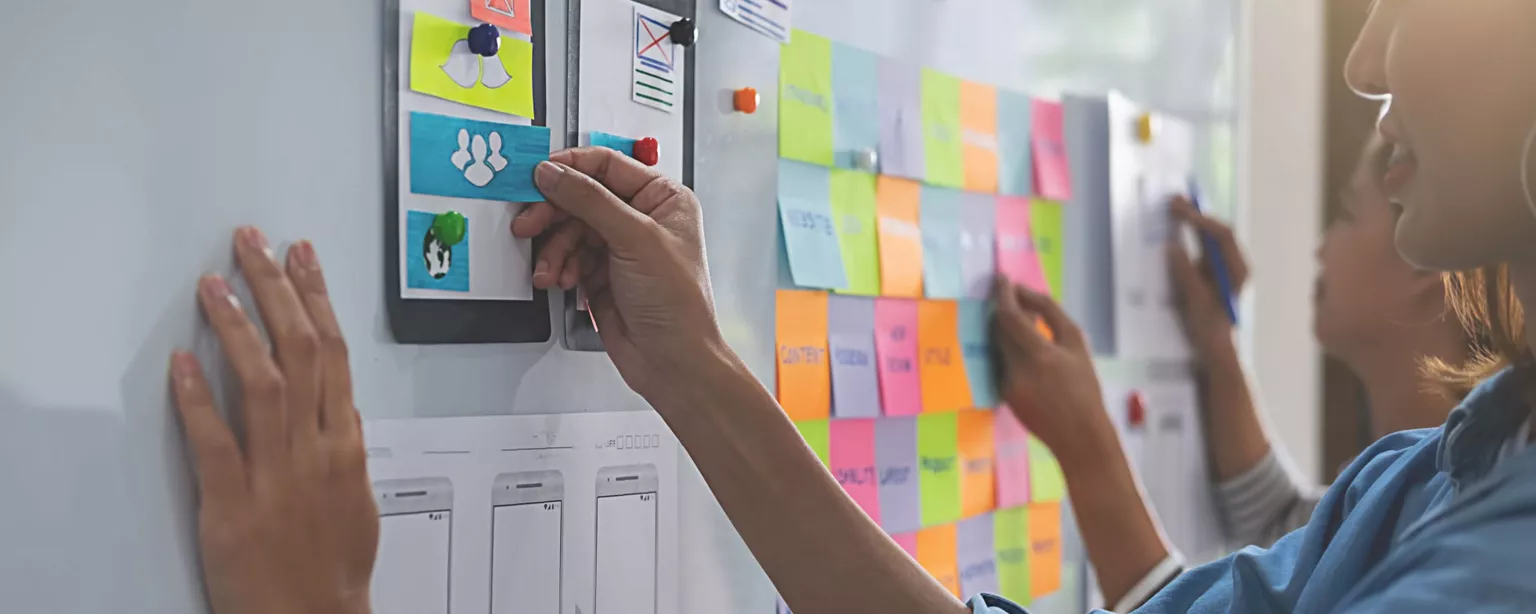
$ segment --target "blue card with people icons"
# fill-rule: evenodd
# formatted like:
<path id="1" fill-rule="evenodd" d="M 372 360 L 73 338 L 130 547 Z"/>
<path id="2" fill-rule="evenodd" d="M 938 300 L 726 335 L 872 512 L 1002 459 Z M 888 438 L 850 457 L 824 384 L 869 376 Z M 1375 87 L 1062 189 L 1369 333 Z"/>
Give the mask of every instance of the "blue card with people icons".
<path id="1" fill-rule="evenodd" d="M 547 127 L 506 124 L 417 112 L 412 112 L 410 122 L 410 184 L 412 193 L 452 197 L 517 202 L 537 202 L 545 199 L 533 183 L 533 171 L 538 163 L 549 158 L 550 133 Z"/>

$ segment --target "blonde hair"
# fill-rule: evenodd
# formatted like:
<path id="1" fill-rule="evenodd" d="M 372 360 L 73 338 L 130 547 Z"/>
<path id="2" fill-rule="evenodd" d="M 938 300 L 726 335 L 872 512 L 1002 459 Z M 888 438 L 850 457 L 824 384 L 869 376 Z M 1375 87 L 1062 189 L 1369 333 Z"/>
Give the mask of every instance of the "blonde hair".
<path id="1" fill-rule="evenodd" d="M 1438 358 L 1425 358 L 1421 370 L 1434 390 L 1452 399 L 1461 399 L 1485 379 L 1506 368 L 1529 368 L 1533 363 L 1531 350 L 1525 338 L 1523 308 L 1512 290 L 1507 265 L 1501 264 L 1468 271 L 1443 274 L 1447 304 L 1463 327 L 1471 344 L 1467 359 L 1460 364 L 1452 364 Z"/>

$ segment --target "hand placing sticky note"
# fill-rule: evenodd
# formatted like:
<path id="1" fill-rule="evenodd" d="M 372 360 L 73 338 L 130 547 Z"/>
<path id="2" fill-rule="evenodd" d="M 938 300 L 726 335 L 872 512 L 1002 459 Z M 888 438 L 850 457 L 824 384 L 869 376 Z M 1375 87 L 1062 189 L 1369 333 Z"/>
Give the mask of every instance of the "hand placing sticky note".
<path id="1" fill-rule="evenodd" d="M 1047 199 L 1059 201 L 1069 201 L 1072 197 L 1071 173 L 1064 135 L 1064 109 L 1060 102 L 1034 100 L 1032 107 L 1032 149 L 1034 168 L 1034 186 L 1038 194 Z"/>
<path id="2" fill-rule="evenodd" d="M 1054 503 L 1037 503 L 1029 506 L 1029 516 L 1031 591 L 1033 598 L 1039 598 L 1060 590 L 1063 559 L 1061 537 L 1061 506 L 1059 502 Z"/>
<path id="3" fill-rule="evenodd" d="M 827 322 L 828 306 L 826 293 L 809 291 L 779 290 L 777 294 L 776 332 L 777 340 L 777 380 L 778 400 L 792 421 L 826 419 L 830 413 L 830 373 L 827 353 Z"/>
<path id="4" fill-rule="evenodd" d="M 887 416 L 905 416 L 916 415 L 922 411 L 922 396 L 919 369 L 918 334 L 918 307 L 916 301 L 904 299 L 876 299 L 875 320 L 877 367 L 882 407 Z"/>
<path id="5" fill-rule="evenodd" d="M 877 179 L 875 175 L 850 170 L 834 168 L 830 172 L 831 207 L 847 281 L 846 287 L 838 291 L 843 293 L 867 296 L 880 295 L 880 270 L 878 240 Z"/>
<path id="6" fill-rule="evenodd" d="M 830 468 L 830 423 L 828 419 L 797 421 L 795 425 L 803 439 L 816 455 L 823 465 Z"/>
<path id="7" fill-rule="evenodd" d="M 999 186 L 1000 193 L 1013 196 L 1027 197 L 1034 194 L 1033 176 L 1034 172 L 1031 132 L 1033 102 L 1028 95 L 999 89 L 997 105 Z"/>
<path id="8" fill-rule="evenodd" d="M 920 68 L 891 58 L 881 58 L 879 66 L 879 154 L 881 174 L 915 180 L 922 180 L 926 173 L 924 158 L 924 134 L 921 95 Z"/>
<path id="9" fill-rule="evenodd" d="M 969 191 L 985 193 L 997 193 L 999 186 L 998 130 L 998 92 L 991 86 L 962 80 L 959 91 L 960 114 L 963 148 L 964 188 Z"/>
<path id="10" fill-rule="evenodd" d="M 956 411 L 923 415 L 917 417 L 918 441 L 918 461 L 922 507 L 922 525 L 928 527 L 954 522 L 960 518 L 961 498 L 961 478 L 958 454 L 958 420 Z"/>
<path id="11" fill-rule="evenodd" d="M 830 468 L 835 478 L 845 491 L 874 522 L 879 523 L 881 516 L 878 476 L 876 469 L 875 440 L 875 421 L 871 419 L 837 419 L 830 422 Z"/>
<path id="12" fill-rule="evenodd" d="M 1021 506 L 1030 502 L 1029 450 L 1028 433 L 1007 405 L 996 410 L 994 422 L 995 460 L 997 502 L 999 508 L 1009 508 Z"/>
<path id="13" fill-rule="evenodd" d="M 994 526 L 994 545 L 998 571 L 999 595 L 1021 605 L 1026 605 L 1031 601 L 1032 593 L 1030 586 L 1028 507 L 998 510 L 993 516 Z"/>
<path id="14" fill-rule="evenodd" d="M 917 562 L 936 580 L 958 598 L 962 595 L 958 577 L 957 544 L 957 527 L 953 524 L 942 525 L 926 528 L 917 533 Z"/>
<path id="15" fill-rule="evenodd" d="M 877 181 L 878 247 L 882 293 L 886 296 L 921 298 L 923 294 L 923 273 L 924 263 L 922 235 L 920 220 L 921 185 L 915 182 L 881 175 Z"/>
<path id="16" fill-rule="evenodd" d="M 875 422 L 875 452 L 878 477 L 881 515 L 879 524 L 889 533 L 898 533 L 917 530 L 923 526 L 921 515 L 921 499 L 919 485 L 917 423 L 915 417 L 884 418 Z"/>
<path id="17" fill-rule="evenodd" d="M 931 184 L 955 188 L 964 187 L 963 146 L 961 131 L 961 116 L 960 79 L 931 69 L 924 68 L 921 74 L 923 130 L 924 134 L 925 180 Z"/>
<path id="18" fill-rule="evenodd" d="M 1061 302 L 1063 295 L 1063 259 L 1064 213 L 1063 206 L 1059 203 L 1036 200 L 1031 205 L 1031 226 L 1035 247 L 1046 282 L 1054 299 Z"/>
<path id="19" fill-rule="evenodd" d="M 1066 493 L 1065 479 L 1057 459 L 1047 446 L 1031 434 L 1028 439 L 1028 448 L 1031 495 L 1031 501 L 1035 503 L 1058 501 L 1062 500 Z"/>
<path id="20" fill-rule="evenodd" d="M 994 518 L 989 512 L 959 521 L 957 529 L 957 563 L 961 590 L 963 595 L 996 594 L 1000 591 L 995 552 Z"/>
<path id="21" fill-rule="evenodd" d="M 530 41 L 504 36 L 500 38 L 499 50 L 494 56 L 484 57 L 470 51 L 468 43 L 469 26 L 418 11 L 413 18 L 410 54 L 410 86 L 413 91 L 467 105 L 534 119 L 533 82 L 533 45 Z"/>
<path id="22" fill-rule="evenodd" d="M 957 451 L 962 473 L 962 516 L 968 518 L 987 513 L 996 507 L 995 496 L 993 410 L 964 410 L 957 414 Z"/>
<path id="23" fill-rule="evenodd" d="M 847 287 L 847 278 L 843 263 L 843 258 L 830 203 L 830 177 L 826 168 L 780 159 L 778 206 L 784 246 L 795 285 L 806 288 L 842 289 Z"/>
<path id="24" fill-rule="evenodd" d="M 829 332 L 828 339 L 831 361 L 833 403 L 832 408 L 833 415 L 840 418 L 871 418 L 880 416 L 880 396 L 875 343 L 875 299 L 858 297 L 830 296 L 829 300 L 828 317 Z"/>
<path id="25" fill-rule="evenodd" d="M 779 128 L 779 157 L 825 166 L 833 165 L 833 128 L 832 45 L 828 39 L 796 29 L 792 35 L 790 43 L 781 47 L 780 63 Z"/>
<path id="26" fill-rule="evenodd" d="M 960 267 L 962 286 L 962 295 L 966 298 L 984 300 L 990 297 L 992 284 L 996 276 L 996 228 L 997 198 L 993 195 L 967 192 L 962 194 L 960 216 Z"/>
<path id="27" fill-rule="evenodd" d="M 958 322 L 958 304 L 954 301 L 918 301 L 918 344 L 923 405 L 923 412 L 947 412 L 973 407 L 968 377 L 959 341 Z"/>
<path id="28" fill-rule="evenodd" d="M 924 186 L 921 191 L 920 221 L 922 234 L 923 275 L 925 294 L 928 298 L 960 298 L 964 293 L 961 277 L 961 259 L 960 248 L 962 193 L 956 190 L 930 186 Z"/>
<path id="29" fill-rule="evenodd" d="M 998 199 L 996 214 L 996 245 L 997 271 L 1015 284 L 1021 284 L 1037 292 L 1050 294 L 1050 285 L 1047 281 L 1035 245 L 1031 222 L 1032 204 L 1029 198 L 1005 196 Z"/>
<path id="30" fill-rule="evenodd" d="M 972 406 L 988 409 L 997 407 L 1000 401 L 990 336 L 992 309 L 989 302 L 975 300 L 961 300 L 959 304 L 959 335 L 966 372 L 972 397 Z"/>

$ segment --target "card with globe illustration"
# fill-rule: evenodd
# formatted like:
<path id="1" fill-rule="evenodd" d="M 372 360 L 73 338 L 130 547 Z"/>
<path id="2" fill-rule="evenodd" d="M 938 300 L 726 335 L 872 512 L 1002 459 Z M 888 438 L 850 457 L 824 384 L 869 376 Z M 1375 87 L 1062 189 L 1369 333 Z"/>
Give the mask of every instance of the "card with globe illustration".
<path id="1" fill-rule="evenodd" d="M 407 287 L 415 289 L 470 292 L 471 245 L 467 219 L 461 214 L 450 212 L 441 214 L 423 211 L 409 211 L 407 217 L 407 243 L 412 248 L 407 251 Z"/>

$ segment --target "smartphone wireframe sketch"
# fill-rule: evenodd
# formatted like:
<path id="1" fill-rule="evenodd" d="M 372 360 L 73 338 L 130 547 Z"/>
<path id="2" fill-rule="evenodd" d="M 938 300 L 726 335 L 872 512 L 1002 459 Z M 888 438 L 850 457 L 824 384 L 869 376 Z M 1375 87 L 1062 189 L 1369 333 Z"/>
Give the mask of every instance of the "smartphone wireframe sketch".
<path id="1" fill-rule="evenodd" d="M 656 614 L 657 511 L 659 482 L 656 466 L 649 464 L 601 468 L 597 477 L 596 549 L 594 603 L 594 614 Z"/>
<path id="2" fill-rule="evenodd" d="M 380 514 L 380 540 L 371 589 L 371 599 L 375 614 L 446 614 L 449 610 L 449 590 L 453 495 L 452 483 L 445 477 L 381 480 L 374 484 L 374 495 Z"/>
<path id="3" fill-rule="evenodd" d="M 492 505 L 491 614 L 561 614 L 562 549 L 564 484 L 562 474 L 555 470 L 502 473 L 493 482 Z"/>

